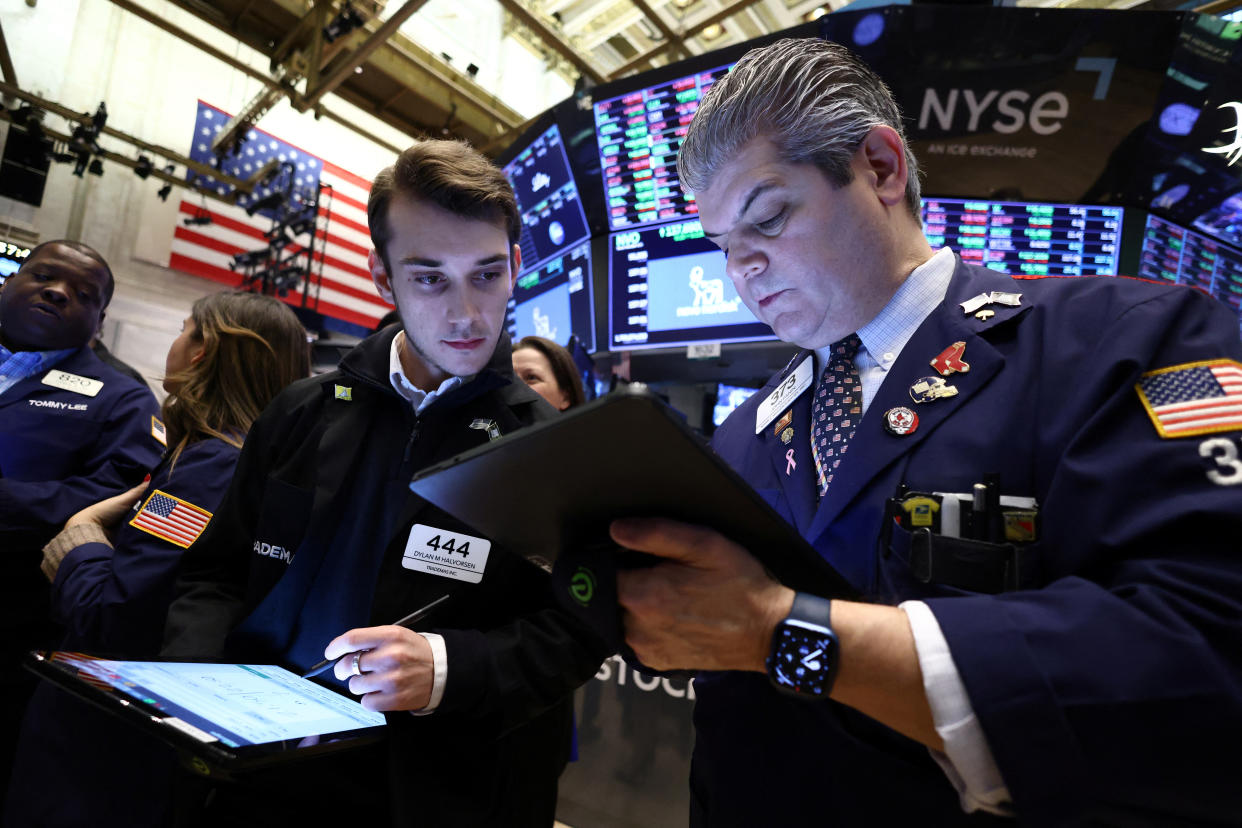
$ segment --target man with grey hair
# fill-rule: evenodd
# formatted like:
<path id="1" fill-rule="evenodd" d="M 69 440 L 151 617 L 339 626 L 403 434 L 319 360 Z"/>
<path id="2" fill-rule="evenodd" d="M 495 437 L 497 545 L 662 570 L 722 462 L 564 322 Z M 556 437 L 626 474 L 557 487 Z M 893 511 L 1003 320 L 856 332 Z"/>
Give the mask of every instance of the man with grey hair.
<path id="1" fill-rule="evenodd" d="M 933 253 L 920 230 L 917 174 L 892 97 L 880 79 L 845 48 L 818 40 L 785 41 L 749 53 L 706 97 L 685 138 L 679 163 L 683 185 L 697 195 L 704 230 L 727 254 L 727 271 L 749 309 L 801 352 L 717 431 L 713 447 L 859 591 L 857 600 L 809 594 L 774 580 L 748 552 L 711 529 L 654 518 L 615 521 L 615 541 L 665 560 L 618 577 L 628 645 L 651 668 L 698 669 L 691 819 L 695 825 L 951 824 L 1017 817 L 1031 824 L 1232 822 L 1242 810 L 1237 744 L 1242 732 L 1242 560 L 1232 550 L 1242 529 L 1241 352 L 1236 317 L 1197 290 L 1118 279 L 1019 279 L 964 263 L 948 249 Z"/>

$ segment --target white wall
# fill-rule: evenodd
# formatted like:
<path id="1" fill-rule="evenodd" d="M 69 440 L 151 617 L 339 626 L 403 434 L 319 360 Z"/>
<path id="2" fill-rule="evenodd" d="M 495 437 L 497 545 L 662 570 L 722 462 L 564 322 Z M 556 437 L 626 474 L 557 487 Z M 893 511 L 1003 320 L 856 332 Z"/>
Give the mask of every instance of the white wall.
<path id="1" fill-rule="evenodd" d="M 23 0 L 0 0 L 0 16 L 20 87 L 71 109 L 93 113 L 101 100 L 108 104 L 108 126 L 187 156 L 199 98 L 234 114 L 262 90 L 262 84 L 104 0 L 40 0 L 33 9 Z M 52 164 L 40 209 L 0 197 L 0 223 L 9 220 L 35 227 L 42 240 L 66 237 L 78 239 L 100 250 L 117 276 L 117 290 L 105 324 L 105 345 L 154 381 L 162 372 L 166 351 L 194 299 L 222 288 L 216 283 L 172 271 L 166 267 L 177 216 L 177 193 L 162 203 L 155 195 L 162 183 L 154 179 L 140 180 L 130 169 L 104 161 L 105 175 L 74 178 L 71 165 Z M 296 112 L 284 101 L 258 123 L 262 129 L 368 179 L 392 161 L 392 153 L 334 121 Z M 163 0 L 141 0 L 146 8 L 257 69 L 266 70 L 267 59 Z M 387 142 L 401 147 L 412 142 L 409 137 L 334 96 L 328 100 L 333 109 Z M 138 157 L 135 147 L 105 135 L 98 143 L 115 153 Z M 68 132 L 61 118 L 48 116 L 46 125 Z"/>

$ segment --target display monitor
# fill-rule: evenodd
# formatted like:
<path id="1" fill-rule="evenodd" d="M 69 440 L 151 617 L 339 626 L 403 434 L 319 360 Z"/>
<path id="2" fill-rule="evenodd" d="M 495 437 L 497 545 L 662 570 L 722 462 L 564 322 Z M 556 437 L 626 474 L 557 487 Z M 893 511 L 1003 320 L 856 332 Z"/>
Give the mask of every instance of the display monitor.
<path id="1" fill-rule="evenodd" d="M 950 247 L 966 261 L 1012 275 L 1067 276 L 1110 275 L 1118 273 L 1123 208 L 1108 206 L 1012 202 L 966 199 L 925 198 L 922 207 L 924 233 L 933 248 Z"/>
<path id="2" fill-rule="evenodd" d="M 728 71 L 730 64 L 631 91 L 619 96 L 595 101 L 594 111 L 609 229 L 614 230 L 695 216 L 698 208 L 693 199 L 682 192 L 676 167 L 678 151 L 700 101 L 714 82 Z"/>
<path id="3" fill-rule="evenodd" d="M 1242 249 L 1235 248 L 1152 215 L 1148 215 L 1138 269 L 1139 277 L 1198 287 L 1224 302 L 1237 312 L 1242 312 Z"/>
<path id="4" fill-rule="evenodd" d="M 537 135 L 508 162 L 502 168 L 514 189 L 522 216 L 521 244 L 524 269 L 531 269 L 587 238 L 589 234 L 588 224 L 557 124 L 553 124 Z"/>
<path id="5" fill-rule="evenodd" d="M 716 400 L 713 410 L 712 421 L 714 426 L 719 427 L 731 413 L 758 390 L 754 388 L 721 384 L 717 388 Z"/>
<path id="6" fill-rule="evenodd" d="M 611 234 L 609 238 L 609 348 L 614 350 L 678 346 L 698 342 L 737 342 L 775 339 L 770 327 L 759 321 L 743 303 L 725 272 L 725 255 L 705 237 L 698 219 Z"/>
<path id="7" fill-rule="evenodd" d="M 589 239 L 549 259 L 536 268 L 520 274 L 515 285 L 509 313 L 509 333 L 514 342 L 531 335 L 545 337 L 565 347 L 574 335 L 587 350 L 594 350 L 595 342 L 590 245 Z"/>
<path id="8" fill-rule="evenodd" d="M 32 249 L 0 239 L 0 286 L 7 280 L 7 278 L 18 270 L 30 254 Z"/>

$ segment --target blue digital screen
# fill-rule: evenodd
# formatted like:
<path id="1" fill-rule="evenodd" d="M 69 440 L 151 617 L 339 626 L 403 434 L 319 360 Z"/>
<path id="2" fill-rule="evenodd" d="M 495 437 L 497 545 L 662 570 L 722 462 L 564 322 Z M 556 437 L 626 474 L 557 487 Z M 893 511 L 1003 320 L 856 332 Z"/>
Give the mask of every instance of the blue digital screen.
<path id="1" fill-rule="evenodd" d="M 768 326 L 758 320 L 742 302 L 725 271 L 725 255 L 705 237 L 698 219 L 611 234 L 609 242 L 610 349 L 669 347 L 699 342 L 738 342 L 776 339 Z"/>
<path id="2" fill-rule="evenodd" d="M 1231 247 L 1218 241 L 1152 215 L 1148 215 L 1140 257 L 1138 277 L 1197 287 L 1223 302 L 1242 318 L 1242 249 Z"/>
<path id="3" fill-rule="evenodd" d="M 713 422 L 714 426 L 720 426 L 729 415 L 758 390 L 753 388 L 720 384 L 717 389 L 717 396 L 713 411 Z"/>
<path id="4" fill-rule="evenodd" d="M 965 261 L 1012 275 L 1047 275 L 1060 276 L 1115 275 L 1119 269 L 1123 208 L 1106 206 L 993 201 L 970 199 L 924 198 L 922 204 L 924 234 L 933 248 L 950 247 Z"/>
<path id="5" fill-rule="evenodd" d="M 523 337 L 531 335 L 545 337 L 565 347 L 571 335 L 575 335 L 589 352 L 595 345 L 593 305 L 591 298 L 591 269 L 590 242 L 586 241 L 547 260 L 538 267 L 520 274 L 515 285 L 509 311 L 509 333 L 515 343 Z"/>
<path id="6" fill-rule="evenodd" d="M 521 213 L 523 225 L 521 243 L 524 269 L 531 269 L 553 256 L 588 237 L 589 230 L 577 188 L 574 181 L 558 127 L 554 124 L 539 136 L 503 168 L 515 192 Z"/>

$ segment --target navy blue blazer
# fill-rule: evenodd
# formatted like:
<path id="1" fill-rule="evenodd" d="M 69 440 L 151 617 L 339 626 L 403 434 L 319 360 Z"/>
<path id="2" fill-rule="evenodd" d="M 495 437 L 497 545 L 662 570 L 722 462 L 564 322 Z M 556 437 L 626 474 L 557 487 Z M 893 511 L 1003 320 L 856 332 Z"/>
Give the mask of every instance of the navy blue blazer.
<path id="1" fill-rule="evenodd" d="M 1242 465 L 1237 427 L 1195 436 L 1162 438 L 1135 387 L 1144 372 L 1208 360 L 1242 360 L 1236 318 L 1224 306 L 1194 289 L 1112 278 L 1017 279 L 959 261 L 945 298 L 906 344 L 859 424 L 826 498 L 817 505 L 809 443 L 810 391 L 792 405 L 793 441 L 783 444 L 771 425 L 755 435 L 757 405 L 811 352 L 803 352 L 727 420 L 715 436 L 714 447 L 851 582 L 876 603 L 924 598 L 936 616 L 1022 822 L 1060 825 L 1089 818 L 1141 824 L 1197 819 L 1236 822 L 1242 810 L 1242 619 Z M 756 675 L 715 674 L 698 681 L 693 789 L 696 821 L 714 825 L 807 824 L 810 818 L 848 824 L 943 824 L 990 818 L 962 814 L 954 791 L 923 748 L 844 706 L 785 700 Z M 896 549 L 910 539 L 896 526 L 892 543 L 881 543 L 885 502 L 903 482 L 915 490 L 966 493 L 988 473 L 999 473 L 1001 494 L 1034 497 L 1040 508 L 1039 540 L 1028 548 L 1026 588 L 992 595 L 919 579 Z M 922 377 L 937 376 L 929 361 L 958 341 L 970 370 L 948 376 L 958 395 L 916 404 L 909 389 Z M 959 304 L 990 290 L 1022 294 L 1019 306 L 989 305 L 994 315 L 982 321 Z M 902 437 L 883 428 L 885 411 L 901 405 L 918 413 L 918 428 Z"/>

